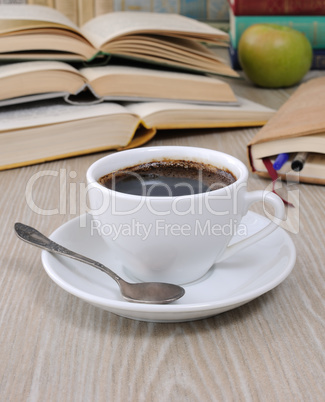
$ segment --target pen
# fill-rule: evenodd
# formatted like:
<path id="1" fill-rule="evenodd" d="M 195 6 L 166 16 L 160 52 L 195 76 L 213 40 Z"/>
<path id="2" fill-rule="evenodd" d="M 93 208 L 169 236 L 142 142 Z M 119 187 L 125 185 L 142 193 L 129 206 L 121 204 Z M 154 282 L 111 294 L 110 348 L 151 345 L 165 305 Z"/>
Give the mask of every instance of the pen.
<path id="1" fill-rule="evenodd" d="M 298 153 L 297 153 L 292 162 L 291 165 L 292 170 L 296 171 L 298 172 L 302 170 L 303 168 L 308 155 L 308 152 L 300 152 Z"/>
<path id="2" fill-rule="evenodd" d="M 289 158 L 289 154 L 287 153 L 280 153 L 276 158 L 273 164 L 273 168 L 276 170 L 280 170 L 285 163 Z"/>

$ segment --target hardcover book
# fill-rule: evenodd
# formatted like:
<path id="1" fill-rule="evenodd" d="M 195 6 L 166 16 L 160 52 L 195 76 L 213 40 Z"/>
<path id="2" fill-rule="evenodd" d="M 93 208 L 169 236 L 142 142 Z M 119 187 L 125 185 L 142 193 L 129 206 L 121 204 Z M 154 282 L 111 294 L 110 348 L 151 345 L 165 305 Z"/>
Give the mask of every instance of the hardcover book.
<path id="1" fill-rule="evenodd" d="M 139 146 L 151 139 L 159 129 L 164 130 L 174 129 L 255 126 L 263 125 L 274 114 L 273 110 L 239 97 L 239 106 L 207 106 L 181 103 L 163 102 L 125 103 L 121 104 L 109 102 L 97 104 L 90 106 L 78 106 L 68 105 L 61 100 L 50 100 L 23 105 L 17 105 L 5 107 L 0 110 L 1 121 L 0 134 L 0 170 L 33 164 L 56 159 L 119 148 Z"/>
<path id="2" fill-rule="evenodd" d="M 325 70 L 325 49 L 313 49 L 313 57 L 311 69 L 318 70 Z"/>
<path id="3" fill-rule="evenodd" d="M 241 36 L 246 29 L 250 26 L 257 23 L 262 24 L 267 23 L 288 26 L 301 32 L 304 33 L 314 49 L 318 49 L 325 48 L 325 16 L 269 16 L 265 15 L 257 16 L 236 16 L 230 9 L 230 32 L 232 47 L 237 48 Z"/>
<path id="4" fill-rule="evenodd" d="M 235 15 L 325 15 L 325 4 L 323 1 L 315 0 L 242 0 L 229 0 L 229 3 Z"/>
<path id="5" fill-rule="evenodd" d="M 279 175 L 285 178 L 288 173 L 292 179 L 295 175 L 299 181 L 311 183 L 325 184 L 325 121 L 324 117 L 325 103 L 325 77 L 319 77 L 301 84 L 289 99 L 256 135 L 248 145 L 248 158 L 252 171 L 262 176 L 267 177 L 269 176 L 268 170 L 265 164 L 265 160 L 271 160 L 273 163 L 279 153 L 290 153 L 290 158 L 279 171 Z M 291 163 L 297 152 L 308 152 L 308 156 L 301 172 L 297 173 L 292 172 Z"/>
<path id="6" fill-rule="evenodd" d="M 200 42 L 209 42 L 222 46 L 228 46 L 229 38 L 227 33 L 190 18 L 175 14 L 166 14 L 139 12 L 119 12 L 109 13 L 92 19 L 79 28 L 63 15 L 56 10 L 49 7 L 25 5 L 2 5 L 0 19 L 0 60 L 69 60 L 90 61 L 96 59 L 102 60 L 103 56 L 118 55 L 128 58 L 166 65 L 170 65 L 180 68 L 207 72 L 229 76 L 238 76 L 231 68 L 211 50 Z"/>
<path id="7" fill-rule="evenodd" d="M 32 61 L 12 64 L 0 65 L 0 106 L 36 100 L 62 97 L 69 103 L 75 104 L 86 103 L 90 104 L 113 100 L 118 101 L 136 101 L 153 100 L 176 101 L 212 104 L 237 104 L 237 99 L 230 85 L 214 76 L 210 77 L 204 75 L 183 73 L 166 70 L 147 68 L 131 65 L 111 65 L 77 69 L 67 63 L 56 61 Z"/>

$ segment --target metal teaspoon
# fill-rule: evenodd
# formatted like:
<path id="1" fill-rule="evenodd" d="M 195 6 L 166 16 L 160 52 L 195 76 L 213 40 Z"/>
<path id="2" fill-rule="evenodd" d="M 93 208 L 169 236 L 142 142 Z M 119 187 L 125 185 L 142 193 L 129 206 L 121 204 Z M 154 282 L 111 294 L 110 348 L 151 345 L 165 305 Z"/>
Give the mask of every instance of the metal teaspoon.
<path id="1" fill-rule="evenodd" d="M 185 293 L 185 289 L 177 285 L 165 283 L 155 282 L 131 283 L 127 282 L 120 277 L 104 265 L 98 262 L 74 252 L 56 243 L 45 236 L 35 229 L 22 223 L 15 223 L 15 231 L 18 237 L 28 243 L 46 250 L 52 253 L 60 254 L 90 265 L 98 269 L 107 274 L 116 281 L 120 288 L 121 294 L 127 301 L 134 302 L 152 304 L 165 304 L 170 303 L 182 297 Z"/>

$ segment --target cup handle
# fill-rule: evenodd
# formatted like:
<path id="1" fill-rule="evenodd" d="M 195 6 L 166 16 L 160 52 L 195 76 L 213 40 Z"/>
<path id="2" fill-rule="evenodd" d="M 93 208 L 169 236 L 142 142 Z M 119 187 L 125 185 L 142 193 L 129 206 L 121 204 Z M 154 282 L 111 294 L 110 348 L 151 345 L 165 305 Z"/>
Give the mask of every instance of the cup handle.
<path id="1" fill-rule="evenodd" d="M 272 206 L 274 210 L 274 215 L 276 219 L 276 222 L 272 221 L 265 227 L 256 233 L 252 235 L 247 238 L 227 247 L 225 251 L 222 255 L 216 262 L 219 262 L 225 260 L 239 251 L 255 243 L 264 238 L 274 231 L 278 227 L 281 220 L 283 220 L 285 213 L 285 209 L 284 204 L 280 197 L 275 194 L 271 192 L 265 191 L 253 191 L 245 194 L 244 207 L 244 215 L 246 214 L 250 206 L 254 203 L 258 201 L 266 202 Z"/>

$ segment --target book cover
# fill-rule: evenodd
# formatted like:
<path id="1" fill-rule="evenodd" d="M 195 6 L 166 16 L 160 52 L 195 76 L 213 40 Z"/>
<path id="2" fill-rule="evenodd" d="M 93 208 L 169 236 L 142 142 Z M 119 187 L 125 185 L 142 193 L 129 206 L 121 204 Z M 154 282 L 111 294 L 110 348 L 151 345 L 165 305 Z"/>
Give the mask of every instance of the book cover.
<path id="1" fill-rule="evenodd" d="M 230 24 L 231 42 L 234 48 L 237 48 L 241 36 L 246 29 L 251 25 L 259 23 L 261 24 L 268 23 L 288 26 L 301 32 L 307 37 L 314 49 L 320 49 L 325 48 L 325 16 L 264 16 L 266 15 L 258 16 L 236 16 L 230 10 Z"/>
<path id="2" fill-rule="evenodd" d="M 311 69 L 318 70 L 325 70 L 325 49 L 313 49 L 313 57 Z"/>
<path id="3" fill-rule="evenodd" d="M 238 53 L 237 49 L 233 47 L 232 42 L 231 43 L 228 49 L 230 62 L 233 69 L 236 70 L 242 70 L 241 66 L 240 65 L 238 57 Z"/>
<path id="4" fill-rule="evenodd" d="M 246 0 L 229 0 L 229 3 L 235 15 L 309 15 L 325 15 L 325 2 L 317 0 Z"/>
<path id="5" fill-rule="evenodd" d="M 252 171 L 262 176 L 268 176 L 268 172 L 263 160 L 270 160 L 274 161 L 277 155 L 281 153 L 290 153 L 291 159 L 284 164 L 279 173 L 282 177 L 291 172 L 291 160 L 297 152 L 308 152 L 310 154 L 302 171 L 299 175 L 299 180 L 304 182 L 325 184 L 325 122 L 324 118 L 325 102 L 325 76 L 312 79 L 300 85 L 296 91 L 292 95 L 257 134 L 253 138 L 247 145 L 248 157 L 249 163 Z"/>

